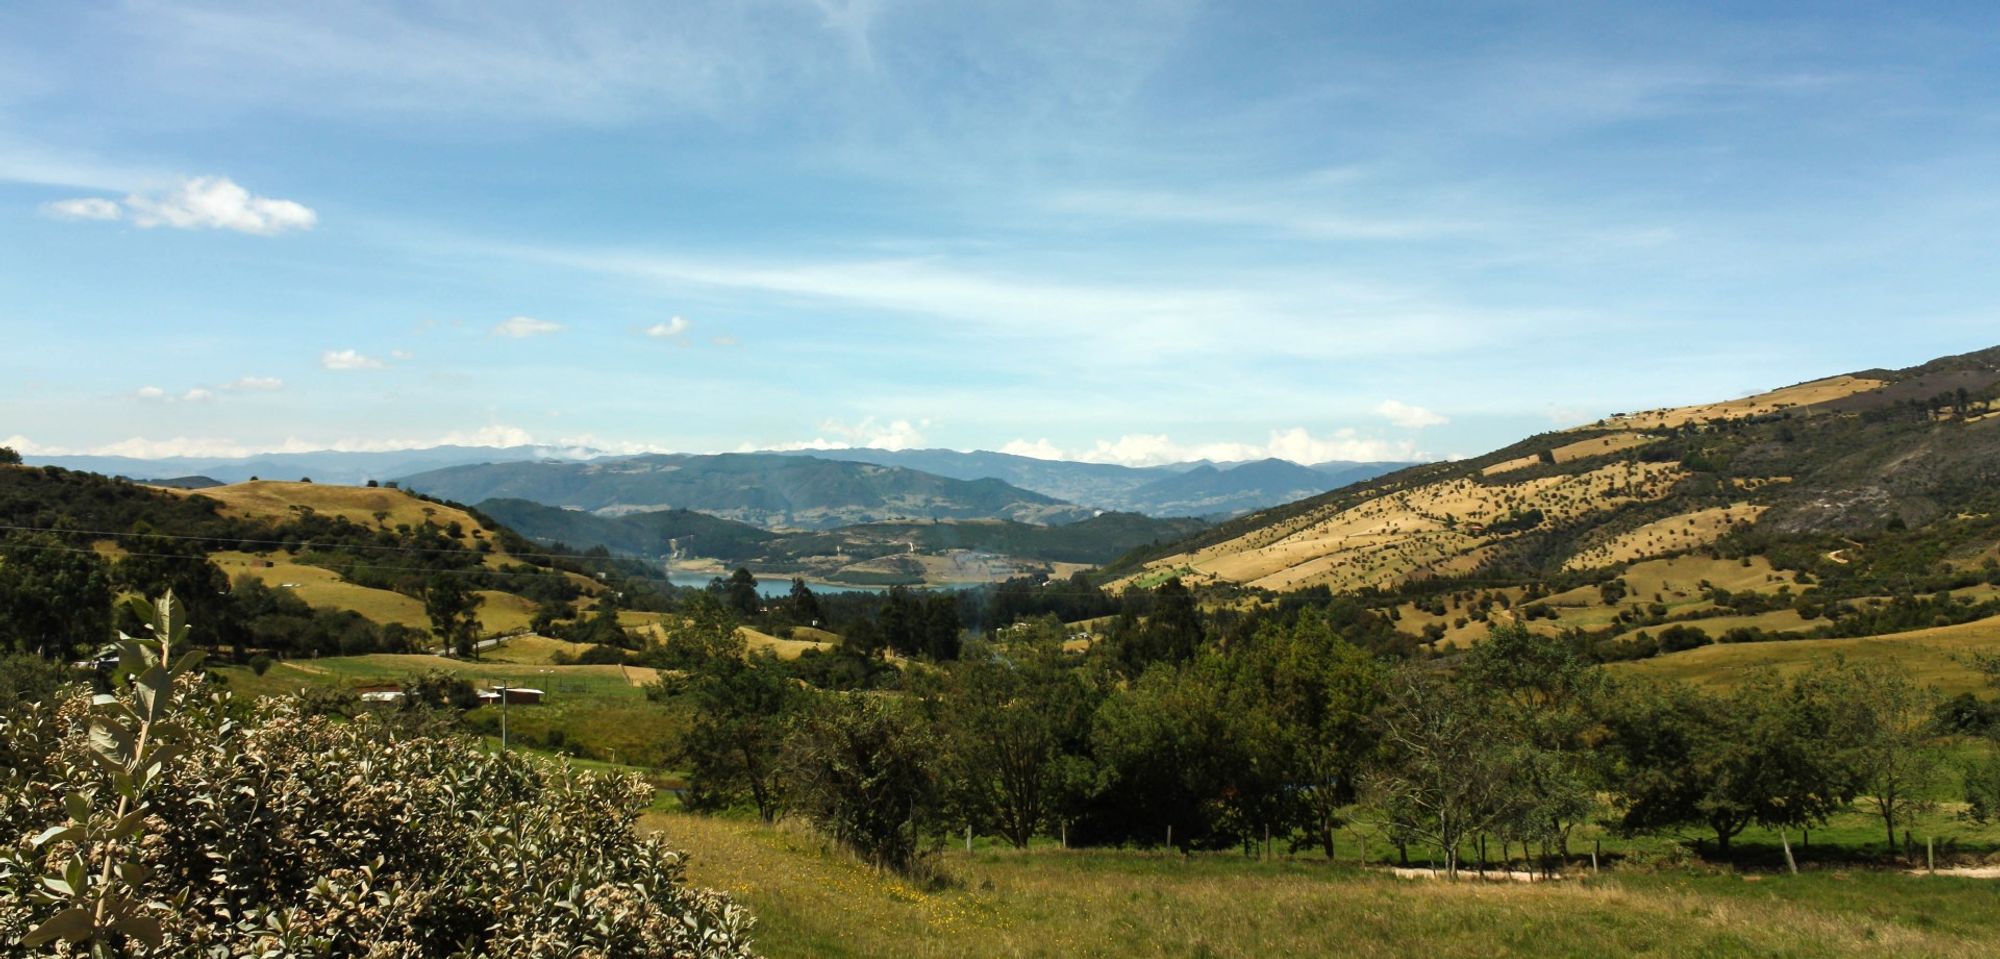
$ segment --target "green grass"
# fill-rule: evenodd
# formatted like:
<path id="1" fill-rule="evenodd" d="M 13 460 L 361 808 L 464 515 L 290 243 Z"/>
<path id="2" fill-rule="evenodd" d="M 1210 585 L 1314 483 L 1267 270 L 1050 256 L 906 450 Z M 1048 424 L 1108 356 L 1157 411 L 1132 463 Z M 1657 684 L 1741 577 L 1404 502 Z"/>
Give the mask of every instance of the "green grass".
<path id="1" fill-rule="evenodd" d="M 504 684 L 540 688 L 548 694 L 541 705 L 507 707 L 510 738 L 520 743 L 584 758 L 656 769 L 666 765 L 690 722 L 684 708 L 647 701 L 643 688 L 631 680 L 650 680 L 651 670 L 613 666 L 553 666 L 496 662 L 468 662 L 429 655 L 374 655 L 279 662 L 260 678 L 247 669 L 233 667 L 220 670 L 236 694 L 248 696 L 285 695 L 309 685 L 337 688 L 396 681 L 430 669 L 440 669 L 484 686 Z M 479 732 L 498 736 L 500 718 L 496 707 L 483 707 L 467 712 L 467 725 Z"/>
<path id="2" fill-rule="evenodd" d="M 757 948 L 769 957 L 1204 956 L 1332 955 L 1370 957 L 1611 956 L 1986 956 L 2000 928 L 2000 883 L 1865 870 L 1813 870 L 1797 878 L 1766 874 L 1749 877 L 1707 868 L 1620 872 L 1550 884 L 1409 881 L 1309 858 L 1256 862 L 1229 852 L 1184 857 L 1154 852 L 978 849 L 968 855 L 956 846 L 938 859 L 950 882 L 939 889 L 875 873 L 794 826 L 654 813 L 646 823 L 689 854 L 691 880 L 731 892 L 757 915 Z"/>

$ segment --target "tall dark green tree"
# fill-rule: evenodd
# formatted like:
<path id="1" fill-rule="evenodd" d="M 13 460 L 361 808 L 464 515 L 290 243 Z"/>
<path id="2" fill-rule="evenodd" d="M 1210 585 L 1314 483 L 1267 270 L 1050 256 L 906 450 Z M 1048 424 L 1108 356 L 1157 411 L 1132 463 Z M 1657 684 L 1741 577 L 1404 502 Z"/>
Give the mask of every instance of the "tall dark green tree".
<path id="1" fill-rule="evenodd" d="M 122 543 L 129 552 L 119 560 L 115 570 L 115 586 L 124 591 L 152 597 L 171 592 L 180 603 L 185 619 L 211 648 L 242 646 L 246 639 L 229 598 L 230 583 L 227 574 L 208 557 L 204 542 L 161 535 L 142 520 Z"/>
<path id="2" fill-rule="evenodd" d="M 15 651 L 64 660 L 95 649 L 112 640 L 113 579 L 110 568 L 97 554 L 45 533 L 0 539 L 0 652 Z"/>
<path id="3" fill-rule="evenodd" d="M 739 566 L 723 584 L 721 592 L 725 602 L 737 616 L 746 618 L 755 616 L 760 612 L 762 601 L 755 576 L 745 568 Z"/>
<path id="4" fill-rule="evenodd" d="M 974 643 L 967 656 L 952 666 L 936 713 L 950 740 L 950 767 L 958 808 L 980 825 L 997 832 L 1017 848 L 1026 848 L 1031 839 L 1051 827 L 1086 791 L 1095 769 L 1087 754 L 1092 712 L 1101 697 L 1062 651 L 1060 624 L 1027 635 L 1017 632 L 1003 648 Z"/>
<path id="5" fill-rule="evenodd" d="M 471 589 L 464 578 L 446 573 L 432 575 L 426 585 L 424 599 L 426 612 L 434 635 L 442 646 L 460 656 L 477 657 L 478 633 L 480 626 L 476 611 L 484 599 Z"/>
<path id="6" fill-rule="evenodd" d="M 787 611 L 795 623 L 810 626 L 822 626 L 825 622 L 825 616 L 817 597 L 801 577 L 792 580 L 786 603 Z"/>
<path id="7" fill-rule="evenodd" d="M 718 811 L 748 800 L 766 823 L 775 819 L 780 809 L 779 758 L 787 736 L 790 716 L 802 693 L 775 657 L 765 653 L 747 656 L 729 655 L 709 656 L 694 666 L 686 678 L 674 684 L 694 709 L 695 719 L 677 753 L 689 772 L 690 788 L 683 802 L 694 811 Z"/>

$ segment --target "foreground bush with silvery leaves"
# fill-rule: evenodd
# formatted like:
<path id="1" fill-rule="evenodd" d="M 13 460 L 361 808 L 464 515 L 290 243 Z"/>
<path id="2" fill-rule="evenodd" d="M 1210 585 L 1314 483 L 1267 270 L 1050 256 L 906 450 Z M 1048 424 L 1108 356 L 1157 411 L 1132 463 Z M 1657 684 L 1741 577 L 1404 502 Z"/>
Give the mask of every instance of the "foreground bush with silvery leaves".
<path id="1" fill-rule="evenodd" d="M 636 778 L 575 773 L 516 755 L 486 753 L 472 739 L 420 733 L 372 715 L 344 724 L 305 714 L 291 701 L 264 700 L 240 720 L 192 674 L 175 675 L 145 657 L 162 652 L 156 642 L 122 665 L 118 693 L 94 698 L 85 690 L 0 717 L 0 914 L 0 955 L 427 957 L 431 956 L 750 957 L 748 914 L 722 896 L 686 885 L 680 855 L 633 829 L 652 792 Z M 116 730 L 143 729 L 132 773 L 120 770 Z M 156 755 L 148 743 L 174 747 Z"/>

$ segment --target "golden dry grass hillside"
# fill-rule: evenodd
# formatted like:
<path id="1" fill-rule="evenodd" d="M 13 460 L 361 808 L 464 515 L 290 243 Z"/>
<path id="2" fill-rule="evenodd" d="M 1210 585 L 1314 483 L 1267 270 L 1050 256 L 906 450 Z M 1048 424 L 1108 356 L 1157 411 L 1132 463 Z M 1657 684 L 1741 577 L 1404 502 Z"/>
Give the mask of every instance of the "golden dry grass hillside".
<path id="1" fill-rule="evenodd" d="M 1616 415 L 1594 423 L 1588 428 L 1608 428 L 1642 430 L 1654 430 L 1704 422 L 1745 418 L 1825 403 L 1883 387 L 1885 381 L 1850 375 L 1841 375 L 1796 385 L 1731 401 Z"/>
<path id="2" fill-rule="evenodd" d="M 1479 567 L 1485 551 L 1512 534 L 1487 529 L 1512 515 L 1538 510 L 1548 522 L 1559 522 L 1665 496 L 1684 472 L 1674 463 L 1620 462 L 1581 472 L 1537 477 L 1509 483 L 1462 477 L 1388 493 L 1351 507 L 1315 510 L 1240 537 L 1190 552 L 1160 558 L 1148 564 L 1151 570 L 1173 570 L 1196 582 L 1224 581 L 1284 591 L 1323 584 L 1337 590 L 1390 585 L 1418 576 L 1467 573 Z"/>

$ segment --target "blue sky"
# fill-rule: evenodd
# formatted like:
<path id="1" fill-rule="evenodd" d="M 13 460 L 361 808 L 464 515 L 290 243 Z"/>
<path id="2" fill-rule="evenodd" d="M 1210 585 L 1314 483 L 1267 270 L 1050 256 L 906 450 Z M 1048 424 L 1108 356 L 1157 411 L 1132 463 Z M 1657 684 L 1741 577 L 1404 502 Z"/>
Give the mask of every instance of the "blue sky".
<path id="1" fill-rule="evenodd" d="M 1308 460 L 1465 455 L 1611 412 L 1722 398 L 1854 369 L 1904 365 L 2000 342 L 2000 7 L 1987 4 L 976 3 L 735 0 L 721 3 L 214 4 L 21 2 L 0 10 L 0 440 L 31 451 L 153 454 L 521 442 L 700 451 L 808 444 L 994 448 L 1133 463 L 1272 455 Z"/>

